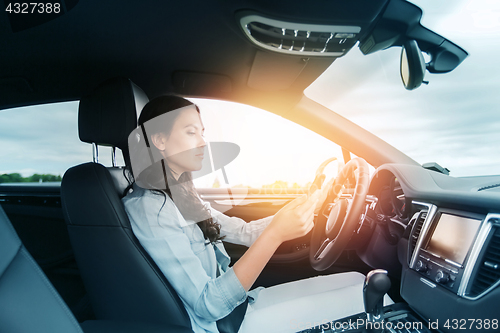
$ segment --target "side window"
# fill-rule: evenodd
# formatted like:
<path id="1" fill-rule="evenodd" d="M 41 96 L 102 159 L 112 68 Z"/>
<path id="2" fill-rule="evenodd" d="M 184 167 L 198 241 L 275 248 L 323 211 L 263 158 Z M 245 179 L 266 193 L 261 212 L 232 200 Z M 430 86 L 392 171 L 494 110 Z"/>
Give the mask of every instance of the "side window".
<path id="1" fill-rule="evenodd" d="M 66 170 L 75 165 L 86 162 L 92 161 L 92 145 L 79 141 L 77 124 L 78 112 L 78 102 L 64 102 L 9 109 L 0 111 L 0 183 L 35 182 L 60 181 Z M 99 147 L 99 161 L 106 166 L 111 164 L 111 149 L 107 147 Z M 118 150 L 116 154 L 119 165 L 124 163 L 121 154 Z"/>
<path id="2" fill-rule="evenodd" d="M 201 117 L 205 127 L 205 138 L 208 142 L 221 141 L 235 143 L 240 147 L 240 153 L 235 159 L 214 173 L 194 180 L 195 186 L 199 188 L 234 187 L 260 189 L 271 188 L 271 193 L 278 194 L 285 194 L 291 189 L 308 189 L 315 177 L 316 169 L 326 160 L 332 157 L 336 157 L 337 161 L 331 162 L 325 170 L 328 178 L 337 174 L 339 163 L 343 162 L 341 147 L 327 139 L 299 125 L 272 113 L 256 108 L 235 103 L 200 99 L 190 99 L 200 107 Z"/>

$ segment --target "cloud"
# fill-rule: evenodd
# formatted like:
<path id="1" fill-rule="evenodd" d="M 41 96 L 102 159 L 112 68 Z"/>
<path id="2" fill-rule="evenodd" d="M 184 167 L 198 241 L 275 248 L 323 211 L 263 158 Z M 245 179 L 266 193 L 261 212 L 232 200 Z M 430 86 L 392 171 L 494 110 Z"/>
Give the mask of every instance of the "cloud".
<path id="1" fill-rule="evenodd" d="M 491 21 L 497 21 L 499 11 L 493 12 L 489 17 L 490 32 L 487 36 L 481 35 L 484 27 L 475 25 L 473 20 L 459 21 L 465 17 L 478 14 L 478 8 L 487 9 L 489 2 L 475 3 L 461 1 L 448 10 L 444 19 L 456 29 L 467 30 L 468 34 L 456 34 L 452 41 L 466 49 L 470 56 L 452 72 L 445 74 L 425 74 L 430 83 L 410 92 L 404 89 L 399 79 L 399 48 L 393 48 L 365 56 L 357 49 L 351 51 L 348 55 L 335 61 L 327 71 L 306 90 L 307 96 L 326 106 L 383 139 L 420 163 L 433 161 L 451 169 L 454 176 L 500 174 L 500 118 L 498 110 L 500 103 L 500 64 L 496 58 L 500 47 L 500 24 L 490 25 Z M 418 4 L 427 4 L 432 6 L 423 8 L 428 22 L 437 23 L 442 9 L 434 10 L 435 1 L 418 1 Z"/>
<path id="2" fill-rule="evenodd" d="M 2 165 L 3 173 L 19 172 L 26 176 L 30 173 L 49 173 L 62 175 L 66 169 L 74 165 L 91 160 L 92 152 L 90 146 L 79 141 L 77 127 L 77 102 L 62 103 L 42 105 L 19 108 L 11 110 L 3 110 L 0 114 L 0 134 L 0 158 Z"/>

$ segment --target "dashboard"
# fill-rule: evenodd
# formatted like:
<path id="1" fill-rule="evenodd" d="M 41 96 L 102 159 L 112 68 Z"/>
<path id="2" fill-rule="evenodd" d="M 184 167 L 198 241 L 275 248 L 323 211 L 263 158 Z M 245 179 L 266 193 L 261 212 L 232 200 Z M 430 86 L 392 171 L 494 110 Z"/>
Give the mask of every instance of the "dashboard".
<path id="1" fill-rule="evenodd" d="M 498 321 L 498 305 L 500 301 L 500 176 L 456 178 L 416 166 L 388 164 L 377 169 L 371 180 L 366 209 L 362 217 L 361 226 L 370 225 L 373 235 L 366 246 L 357 250 L 360 257 L 372 267 L 381 267 L 401 276 L 401 296 L 415 312 L 427 320 L 439 323 L 439 329 L 444 332 L 453 331 L 449 320 Z"/>

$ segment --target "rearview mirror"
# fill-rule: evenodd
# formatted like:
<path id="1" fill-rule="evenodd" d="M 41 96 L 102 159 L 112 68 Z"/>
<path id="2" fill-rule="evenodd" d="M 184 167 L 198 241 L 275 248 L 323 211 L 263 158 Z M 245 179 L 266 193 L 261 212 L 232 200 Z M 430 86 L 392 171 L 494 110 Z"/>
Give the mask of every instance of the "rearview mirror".
<path id="1" fill-rule="evenodd" d="M 400 71 L 402 80 L 404 85 L 407 90 L 412 90 L 418 88 L 422 83 L 424 78 L 426 67 L 425 61 L 421 52 L 415 40 L 409 40 L 403 44 L 403 46 L 400 61 Z"/>

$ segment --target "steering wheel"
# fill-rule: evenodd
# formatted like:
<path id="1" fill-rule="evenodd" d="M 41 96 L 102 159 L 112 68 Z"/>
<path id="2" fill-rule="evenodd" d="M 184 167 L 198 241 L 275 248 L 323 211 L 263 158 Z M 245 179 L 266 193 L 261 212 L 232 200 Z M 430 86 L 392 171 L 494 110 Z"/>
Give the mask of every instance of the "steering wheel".
<path id="1" fill-rule="evenodd" d="M 363 159 L 359 158 L 354 158 L 348 162 L 340 172 L 328 192 L 328 196 L 324 203 L 316 220 L 314 228 L 312 232 L 309 256 L 310 263 L 313 268 L 318 271 L 326 270 L 337 260 L 347 245 L 359 222 L 364 207 L 366 195 L 368 191 L 369 183 L 369 170 L 367 162 Z M 353 179 L 355 183 L 352 199 L 345 199 L 339 197 L 345 184 Z M 334 204 L 327 216 L 322 213 L 330 204 Z"/>

